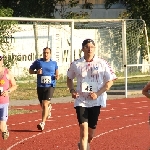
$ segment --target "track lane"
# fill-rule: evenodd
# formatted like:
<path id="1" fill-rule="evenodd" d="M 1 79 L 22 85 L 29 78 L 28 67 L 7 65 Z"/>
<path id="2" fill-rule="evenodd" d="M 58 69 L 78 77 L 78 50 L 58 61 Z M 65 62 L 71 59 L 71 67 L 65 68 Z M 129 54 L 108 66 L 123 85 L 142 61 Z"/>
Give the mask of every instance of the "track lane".
<path id="1" fill-rule="evenodd" d="M 150 143 L 148 120 L 149 102 L 146 98 L 131 98 L 133 99 L 111 100 L 107 100 L 108 106 L 102 109 L 97 128 L 96 132 L 96 136 L 91 144 L 91 150 L 97 150 L 101 147 L 102 150 L 110 150 L 108 149 L 115 150 L 119 149 L 126 150 L 145 150 L 149 147 Z M 8 148 L 16 150 L 22 149 L 20 150 L 29 149 L 41 149 L 45 150 L 49 149 L 56 150 L 54 149 L 65 150 L 72 150 L 77 149 L 77 145 L 79 134 L 79 130 L 76 117 L 74 108 L 72 103 L 65 104 L 57 104 L 53 105 L 52 116 L 54 117 L 49 119 L 54 121 L 49 121 L 46 123 L 46 127 L 44 131 L 45 133 L 37 131 L 36 125 L 41 121 L 37 119 L 41 117 L 41 112 L 34 113 L 21 115 L 10 116 L 9 118 L 10 138 L 6 141 L 0 140 L 0 149 L 8 149 Z M 38 106 L 29 106 L 31 110 L 39 108 Z M 16 146 L 11 146 L 18 142 L 20 142 Z M 21 121 L 26 123 L 21 124 L 20 125 Z M 15 123 L 17 125 L 11 125 Z M 32 122 L 27 122 L 30 120 Z"/>

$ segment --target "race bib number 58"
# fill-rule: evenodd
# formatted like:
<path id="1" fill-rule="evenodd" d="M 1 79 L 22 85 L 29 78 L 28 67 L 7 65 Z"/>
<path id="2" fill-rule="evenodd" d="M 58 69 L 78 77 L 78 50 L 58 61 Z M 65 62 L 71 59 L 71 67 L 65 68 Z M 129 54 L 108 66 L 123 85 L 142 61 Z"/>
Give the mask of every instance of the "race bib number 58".
<path id="1" fill-rule="evenodd" d="M 97 92 L 98 88 L 97 85 L 98 87 L 97 83 L 93 82 L 82 82 L 82 92 Z"/>
<path id="2" fill-rule="evenodd" d="M 51 76 L 41 76 L 41 83 L 50 84 L 51 82 Z"/>

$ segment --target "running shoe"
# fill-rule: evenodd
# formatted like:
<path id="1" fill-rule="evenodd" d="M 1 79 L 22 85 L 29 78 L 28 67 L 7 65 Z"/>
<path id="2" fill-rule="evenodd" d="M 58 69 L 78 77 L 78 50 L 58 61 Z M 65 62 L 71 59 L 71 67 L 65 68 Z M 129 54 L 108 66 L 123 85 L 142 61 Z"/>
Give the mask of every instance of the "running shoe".
<path id="1" fill-rule="evenodd" d="M 41 123 L 37 125 L 38 130 L 39 130 L 43 131 L 44 129 L 45 124 L 42 122 Z"/>
<path id="2" fill-rule="evenodd" d="M 7 130 L 6 132 L 2 132 L 2 138 L 5 140 L 7 140 L 9 136 L 9 131 Z"/>

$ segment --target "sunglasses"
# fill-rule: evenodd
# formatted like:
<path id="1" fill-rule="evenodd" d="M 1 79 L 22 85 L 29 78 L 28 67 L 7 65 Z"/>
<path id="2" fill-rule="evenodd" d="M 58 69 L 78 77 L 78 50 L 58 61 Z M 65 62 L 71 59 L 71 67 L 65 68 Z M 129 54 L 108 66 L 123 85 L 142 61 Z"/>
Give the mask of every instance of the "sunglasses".
<path id="1" fill-rule="evenodd" d="M 3 56 L 0 56 L 0 62 L 3 58 Z"/>

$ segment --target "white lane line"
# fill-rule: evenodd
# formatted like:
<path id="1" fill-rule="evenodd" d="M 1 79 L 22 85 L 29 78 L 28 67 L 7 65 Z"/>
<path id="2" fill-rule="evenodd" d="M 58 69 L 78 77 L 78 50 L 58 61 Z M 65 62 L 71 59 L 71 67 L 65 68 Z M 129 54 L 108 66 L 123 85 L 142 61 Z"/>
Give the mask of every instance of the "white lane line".
<path id="1" fill-rule="evenodd" d="M 139 113 L 140 115 L 144 113 Z"/>
<path id="2" fill-rule="evenodd" d="M 122 104 L 127 104 L 125 103 L 119 103 Z"/>
<path id="3" fill-rule="evenodd" d="M 71 127 L 76 125 L 78 124 L 74 124 L 72 125 L 68 125 L 64 127 L 60 127 L 56 129 L 56 128 L 43 132 L 33 135 L 27 138 L 20 140 L 22 141 L 17 142 L 8 148 L 7 150 L 9 150 L 14 147 L 23 142 L 24 141 L 26 141 L 39 135 L 44 134 L 47 132 L 49 132 L 59 130 L 65 128 Z M 126 126 L 125 127 L 121 127 L 117 129 L 110 130 L 106 132 L 100 134 L 95 137 L 96 138 L 107 133 L 108 133 L 119 130 L 126 128 L 131 127 L 134 125 L 134 126 L 139 124 L 143 124 L 147 122 L 139 122 L 141 123 Z M 127 117 L 128 116 L 132 116 L 135 114 L 129 114 L 127 115 L 123 115 Z M 104 119 L 108 120 L 106 119 L 111 119 L 115 117 L 109 117 Z M 118 118 L 122 116 L 116 116 Z M 142 113 L 137 113 L 140 114 L 144 114 Z M 102 119 L 97 119 L 100 120 Z M 14 125 L 16 124 L 11 124 Z M 39 120 L 41 120 L 40 118 Z"/>
<path id="4" fill-rule="evenodd" d="M 121 116 L 116 116 L 118 118 Z"/>
<path id="5" fill-rule="evenodd" d="M 98 138 L 103 135 L 108 134 L 108 133 L 120 130 L 131 127 L 138 125 L 144 124 L 148 122 L 147 120 L 146 122 L 142 122 L 135 124 L 125 126 L 117 128 L 118 129 L 112 129 L 110 130 L 97 135 L 98 136 L 93 137 L 95 138 Z"/>
<path id="6" fill-rule="evenodd" d="M 99 110 L 104 112 L 105 111 L 111 111 L 109 110 Z"/>
<path id="7" fill-rule="evenodd" d="M 140 102 L 132 102 L 135 103 L 142 103 Z"/>
<path id="8" fill-rule="evenodd" d="M 49 122 L 54 121 L 56 120 L 46 120 L 46 122 Z"/>
<path id="9" fill-rule="evenodd" d="M 104 118 L 107 119 L 112 119 L 112 117 L 107 117 L 109 118 Z"/>
<path id="10" fill-rule="evenodd" d="M 145 108 L 150 106 L 141 106 L 139 107 L 135 107 L 138 108 Z"/>
<path id="11" fill-rule="evenodd" d="M 69 125 L 62 127 L 51 129 L 43 132 L 37 133 L 39 134 L 35 134 L 29 137 L 22 139 L 22 140 L 17 142 L 10 146 L 7 150 L 10 150 L 19 144 L 30 139 L 35 138 L 35 137 L 40 135 L 43 134 L 48 133 L 52 131 L 61 130 L 61 129 L 70 127 L 78 125 L 79 124 L 71 124 L 73 125 Z"/>
<path id="12" fill-rule="evenodd" d="M 24 124 L 28 122 L 30 123 L 34 122 L 41 121 L 41 119 L 37 119 L 32 121 L 30 120 L 26 122 L 22 122 L 14 124 L 6 125 L 9 126 L 14 126 L 18 124 L 20 124 L 18 125 Z M 108 119 L 117 118 L 125 116 L 125 117 L 132 116 L 135 114 L 126 114 L 122 116 L 120 116 L 108 117 L 104 119 Z M 71 114 L 69 115 L 65 115 L 66 118 L 67 117 L 72 116 L 76 114 Z M 51 119 L 53 119 L 53 118 L 52 116 L 51 118 L 46 121 L 56 121 Z M 64 117 L 64 116 L 56 116 L 59 118 Z M 141 115 L 144 113 L 137 113 Z M 97 119 L 100 120 L 102 119 Z M 55 116 L 55 118 L 56 118 L 56 117 Z"/>

